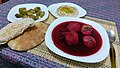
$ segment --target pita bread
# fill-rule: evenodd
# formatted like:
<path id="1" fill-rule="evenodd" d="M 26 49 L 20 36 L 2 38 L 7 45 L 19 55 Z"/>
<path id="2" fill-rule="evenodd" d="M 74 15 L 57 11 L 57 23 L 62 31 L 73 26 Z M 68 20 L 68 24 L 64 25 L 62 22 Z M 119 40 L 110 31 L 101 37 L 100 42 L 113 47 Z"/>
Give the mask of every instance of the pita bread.
<path id="1" fill-rule="evenodd" d="M 4 27 L 0 30 L 0 44 L 4 44 L 10 40 L 11 39 L 21 34 L 28 28 L 33 26 L 34 20 L 33 20 L 29 18 L 24 18 L 26 19 L 22 19 L 17 21 L 13 23 L 10 23 Z"/>
<path id="2" fill-rule="evenodd" d="M 29 28 L 21 35 L 13 39 L 8 42 L 8 45 L 11 49 L 19 51 L 24 51 L 32 48 L 36 46 L 41 43 L 44 39 L 45 34 L 43 33 L 45 33 L 47 29 L 47 25 L 42 23 L 35 23 L 35 25 L 33 27 Z"/>

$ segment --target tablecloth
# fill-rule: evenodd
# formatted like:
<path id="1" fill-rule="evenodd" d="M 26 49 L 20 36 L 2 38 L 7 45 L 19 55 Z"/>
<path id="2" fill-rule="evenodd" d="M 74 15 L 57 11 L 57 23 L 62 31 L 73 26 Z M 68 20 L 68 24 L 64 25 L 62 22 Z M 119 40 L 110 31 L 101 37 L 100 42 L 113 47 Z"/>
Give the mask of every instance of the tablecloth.
<path id="1" fill-rule="evenodd" d="M 13 6 L 24 3 L 37 3 L 46 4 L 44 5 L 48 6 L 54 3 L 65 2 L 70 2 L 75 3 L 79 5 L 85 9 L 86 11 L 87 9 L 87 16 L 89 16 L 93 17 L 107 20 L 111 21 L 116 22 L 117 28 L 119 33 L 120 29 L 120 18 L 119 20 L 120 16 L 120 0 L 11 0 L 5 3 L 0 5 L 0 25 L 1 23 L 0 28 L 1 28 L 8 24 L 9 23 L 6 18 L 9 11 Z M 26 52 L 15 52 L 9 49 L 8 47 L 4 46 L 5 47 L 0 47 L 0 60 L 0 67 L 11 67 L 13 68 L 13 66 L 16 67 L 30 67 L 28 68 L 32 67 L 33 63 L 34 62 L 39 63 L 37 62 L 41 63 L 41 66 L 38 67 L 45 67 L 46 65 L 46 64 L 51 66 L 52 67 L 66 67 L 66 66 L 59 64 L 49 60 L 42 57 L 37 56 L 33 54 Z M 9 56 L 2 55 L 2 51 L 5 51 L 3 50 L 10 51 L 12 56 L 13 57 L 7 57 Z M 15 58 L 15 57 L 19 57 L 20 58 L 15 60 L 10 61 L 8 60 Z M 29 63 L 31 65 L 27 65 L 21 62 L 18 61 L 21 60 L 25 62 L 25 63 Z M 120 33 L 118 35 L 120 40 Z M 36 59 L 31 59 L 31 58 L 35 58 Z M 27 60 L 27 61 L 24 60 L 28 59 Z M 1 66 L 1 65 L 3 65 L 5 66 Z"/>
<path id="2" fill-rule="evenodd" d="M 60 56 L 49 50 L 46 45 L 45 41 L 42 41 L 41 44 L 40 44 L 36 47 L 29 50 L 27 52 L 33 53 L 34 54 L 48 59 L 52 61 L 56 62 L 60 64 L 62 64 L 70 68 L 111 68 L 110 56 L 108 55 L 106 59 L 103 61 L 96 63 L 86 63 L 74 61 Z M 119 39 L 118 41 L 118 35 L 116 27 L 115 22 L 113 22 L 105 20 L 100 19 L 87 16 L 83 17 L 83 19 L 91 20 L 96 22 L 97 23 L 101 25 L 107 30 L 114 30 L 116 36 L 116 40 L 113 45 L 116 51 L 116 67 L 119 68 L 120 63 L 119 60 L 120 62 L 119 56 L 120 58 L 119 54 L 120 56 L 120 50 L 119 52 L 120 48 L 120 44 L 118 43 Z M 49 16 L 45 21 L 41 22 L 38 23 L 42 23 L 49 26 L 49 24 L 50 24 L 55 20 L 55 16 L 54 18 L 50 13 Z M 43 29 L 45 32 L 47 31 Z M 96 56 L 94 59 L 97 58 Z"/>

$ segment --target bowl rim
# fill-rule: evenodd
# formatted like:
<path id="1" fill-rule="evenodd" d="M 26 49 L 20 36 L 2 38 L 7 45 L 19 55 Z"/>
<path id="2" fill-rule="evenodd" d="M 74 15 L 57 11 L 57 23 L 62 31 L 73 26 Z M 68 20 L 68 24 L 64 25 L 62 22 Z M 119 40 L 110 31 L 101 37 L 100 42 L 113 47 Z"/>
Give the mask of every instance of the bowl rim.
<path id="1" fill-rule="evenodd" d="M 89 20 L 80 18 L 72 17 L 62 17 L 60 18 L 59 18 L 53 21 L 48 28 L 48 29 L 45 35 L 45 42 L 47 47 L 53 52 L 63 57 L 77 61 L 81 62 L 94 63 L 102 61 L 108 56 L 110 47 L 109 40 L 106 30 L 99 24 L 96 22 Z M 85 23 L 90 25 L 98 31 L 102 38 L 102 40 L 103 42 L 101 47 L 99 51 L 89 56 L 74 56 L 66 53 L 56 47 L 53 42 L 52 39 L 51 34 L 52 36 L 52 31 L 55 27 L 56 26 L 61 23 L 63 22 L 67 22 L 65 21 L 76 21 Z"/>

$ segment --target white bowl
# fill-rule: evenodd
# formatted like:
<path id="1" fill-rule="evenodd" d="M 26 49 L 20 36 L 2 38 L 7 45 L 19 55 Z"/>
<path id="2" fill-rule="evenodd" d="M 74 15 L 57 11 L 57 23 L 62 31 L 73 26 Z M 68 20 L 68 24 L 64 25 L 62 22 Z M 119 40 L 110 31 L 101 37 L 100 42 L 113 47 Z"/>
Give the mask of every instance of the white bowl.
<path id="1" fill-rule="evenodd" d="M 72 6 L 77 8 L 79 13 L 76 17 L 82 17 L 86 15 L 87 14 L 86 10 L 79 6 L 79 5 L 72 3 L 65 2 L 63 3 L 59 3 L 53 4 L 48 7 L 48 9 L 51 13 L 53 15 L 58 18 L 58 17 L 62 17 L 60 16 L 56 13 L 56 12 L 59 7 L 63 5 L 67 5 Z"/>
<path id="2" fill-rule="evenodd" d="M 48 10 L 47 6 L 43 5 L 44 4 L 31 3 L 29 4 L 20 4 L 16 6 L 13 7 L 9 12 L 7 16 L 8 21 L 12 22 L 16 22 L 14 21 L 19 20 L 23 18 L 16 18 L 15 15 L 17 13 L 19 13 L 19 8 L 25 7 L 28 11 L 28 9 L 33 9 L 35 7 L 40 7 L 43 12 L 44 10 L 45 14 L 42 18 L 40 18 L 34 22 L 37 22 L 45 20 L 48 16 Z"/>
<path id="3" fill-rule="evenodd" d="M 53 52 L 59 55 L 73 60 L 82 62 L 93 63 L 99 62 L 103 60 L 108 56 L 110 47 L 109 40 L 106 30 L 100 25 L 96 22 L 84 19 L 72 17 L 62 17 L 60 18 L 59 18 L 53 21 L 48 28 L 48 29 L 45 36 L 45 42 L 48 48 Z M 102 45 L 99 51 L 94 54 L 93 54 L 89 56 L 74 56 L 66 53 L 56 47 L 53 42 L 52 37 L 52 32 L 55 27 L 59 24 L 67 21 L 76 21 L 85 23 L 90 25 L 98 31 L 102 38 Z"/>

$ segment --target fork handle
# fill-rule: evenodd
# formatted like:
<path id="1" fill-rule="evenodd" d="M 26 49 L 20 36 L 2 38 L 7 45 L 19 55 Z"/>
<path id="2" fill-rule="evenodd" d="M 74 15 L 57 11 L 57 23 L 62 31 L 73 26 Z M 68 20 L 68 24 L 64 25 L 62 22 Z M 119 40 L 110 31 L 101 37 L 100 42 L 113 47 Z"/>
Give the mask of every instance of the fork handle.
<path id="1" fill-rule="evenodd" d="M 112 68 L 116 68 L 116 56 L 114 47 L 113 47 L 111 43 L 110 54 L 110 56 Z"/>

